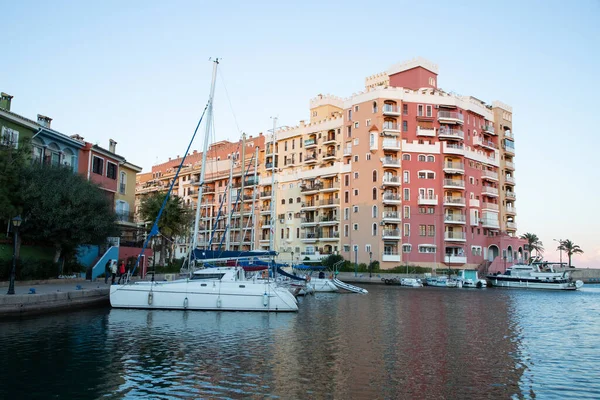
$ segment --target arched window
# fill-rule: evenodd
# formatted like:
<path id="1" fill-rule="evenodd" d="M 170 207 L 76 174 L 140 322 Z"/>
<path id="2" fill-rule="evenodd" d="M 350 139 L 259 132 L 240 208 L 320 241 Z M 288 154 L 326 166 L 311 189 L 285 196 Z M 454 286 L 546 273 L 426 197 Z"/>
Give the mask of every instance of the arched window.
<path id="1" fill-rule="evenodd" d="M 372 208 L 372 216 L 373 218 L 377 218 L 378 214 L 378 209 L 376 205 L 375 204 Z"/>
<path id="2" fill-rule="evenodd" d="M 372 191 L 373 200 L 377 200 L 377 188 L 373 188 Z"/>
<path id="3" fill-rule="evenodd" d="M 373 113 L 377 113 L 378 112 L 378 108 L 377 103 L 375 100 L 373 103 Z"/>
<path id="4" fill-rule="evenodd" d="M 289 198 L 288 202 L 289 204 L 293 204 L 293 198 Z"/>
<path id="5" fill-rule="evenodd" d="M 377 236 L 377 223 L 373 223 L 372 226 L 372 234 L 373 236 Z"/>
<path id="6" fill-rule="evenodd" d="M 411 155 L 409 154 L 403 154 L 402 159 L 404 161 L 410 161 L 411 159 Z"/>
<path id="7" fill-rule="evenodd" d="M 419 155 L 418 156 L 418 161 L 423 162 L 427 161 L 426 160 L 426 156 L 421 154 Z"/>
<path id="8" fill-rule="evenodd" d="M 433 162 L 435 161 L 435 157 L 432 155 L 428 155 L 427 158 L 427 162 Z"/>
<path id="9" fill-rule="evenodd" d="M 373 172 L 373 176 L 372 178 L 373 182 L 377 182 L 377 172 L 375 169 Z"/>

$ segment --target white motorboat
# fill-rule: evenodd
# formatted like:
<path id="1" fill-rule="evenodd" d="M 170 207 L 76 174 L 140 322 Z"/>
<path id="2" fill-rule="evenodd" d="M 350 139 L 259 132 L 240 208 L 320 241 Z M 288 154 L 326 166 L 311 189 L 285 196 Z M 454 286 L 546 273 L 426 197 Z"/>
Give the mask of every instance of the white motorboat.
<path id="1" fill-rule="evenodd" d="M 487 281 L 484 279 L 480 279 L 476 270 L 460 270 L 457 279 L 459 287 L 468 288 L 480 288 L 487 287 Z"/>
<path id="2" fill-rule="evenodd" d="M 492 275 L 488 275 L 487 278 L 491 285 L 495 287 L 517 288 L 540 289 L 567 290 L 577 290 L 583 286 L 583 282 L 579 280 L 574 281 L 571 279 L 567 270 L 562 272 L 556 271 L 552 263 L 544 262 L 539 263 L 525 264 L 516 264 L 509 268 L 503 273 L 499 273 Z"/>
<path id="3" fill-rule="evenodd" d="M 172 281 L 141 281 L 120 285 L 111 285 L 110 296 L 111 306 L 117 308 L 167 309 L 180 310 L 208 310 L 231 311 L 271 311 L 275 312 L 298 311 L 298 304 L 296 298 L 286 288 L 280 287 L 273 281 L 251 280 L 246 279 L 243 267 L 216 267 L 197 270 L 192 274 L 191 278 Z"/>
<path id="4" fill-rule="evenodd" d="M 422 287 L 423 285 L 421 280 L 416 278 L 402 278 L 400 281 L 401 286 L 416 287 Z"/>
<path id="5" fill-rule="evenodd" d="M 442 287 L 455 288 L 458 286 L 458 282 L 454 279 L 451 279 L 445 276 L 438 276 L 436 277 L 430 277 L 426 278 L 426 284 L 427 286 L 438 287 Z"/>

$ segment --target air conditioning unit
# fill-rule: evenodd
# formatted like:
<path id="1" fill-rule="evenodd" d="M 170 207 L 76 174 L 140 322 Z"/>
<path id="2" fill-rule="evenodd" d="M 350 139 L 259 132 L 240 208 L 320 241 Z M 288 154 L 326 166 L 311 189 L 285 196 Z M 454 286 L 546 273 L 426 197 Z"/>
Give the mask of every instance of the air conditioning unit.
<path id="1" fill-rule="evenodd" d="M 385 226 L 386 225 L 384 221 L 381 221 L 380 224 L 381 226 Z"/>
<path id="2" fill-rule="evenodd" d="M 383 137 L 384 135 L 384 133 L 382 132 L 380 132 L 379 136 Z"/>
<path id="3" fill-rule="evenodd" d="M 439 105 L 435 105 L 435 109 L 439 109 L 440 108 Z"/>
<path id="4" fill-rule="evenodd" d="M 281 219 L 279 220 L 282 225 L 285 221 L 284 219 L 283 219 Z"/>

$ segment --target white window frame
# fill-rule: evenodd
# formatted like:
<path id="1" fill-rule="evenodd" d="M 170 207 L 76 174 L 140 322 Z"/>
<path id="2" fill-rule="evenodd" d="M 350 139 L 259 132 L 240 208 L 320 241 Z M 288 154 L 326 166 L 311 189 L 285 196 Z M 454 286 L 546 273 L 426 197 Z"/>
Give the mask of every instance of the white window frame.
<path id="1" fill-rule="evenodd" d="M 0 140 L 0 145 L 7 146 L 11 146 L 15 148 L 16 149 L 18 149 L 19 135 L 19 131 L 6 127 L 3 126 L 2 128 Z"/>
<path id="2" fill-rule="evenodd" d="M 432 107 L 433 109 L 432 105 L 426 105 L 426 117 L 431 117 L 433 116 Z"/>

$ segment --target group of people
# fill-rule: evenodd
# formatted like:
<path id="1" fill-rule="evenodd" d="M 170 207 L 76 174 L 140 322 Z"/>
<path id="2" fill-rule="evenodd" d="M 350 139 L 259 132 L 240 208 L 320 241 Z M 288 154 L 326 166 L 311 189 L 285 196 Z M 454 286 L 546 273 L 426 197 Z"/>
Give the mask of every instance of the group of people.
<path id="1" fill-rule="evenodd" d="M 107 284 L 109 276 L 113 277 L 111 283 L 113 286 L 118 275 L 118 280 L 117 284 L 121 284 L 122 279 L 124 284 L 125 282 L 126 284 L 128 272 L 124 261 L 121 259 L 117 265 L 117 260 L 109 260 L 105 266 L 105 284 Z"/>

